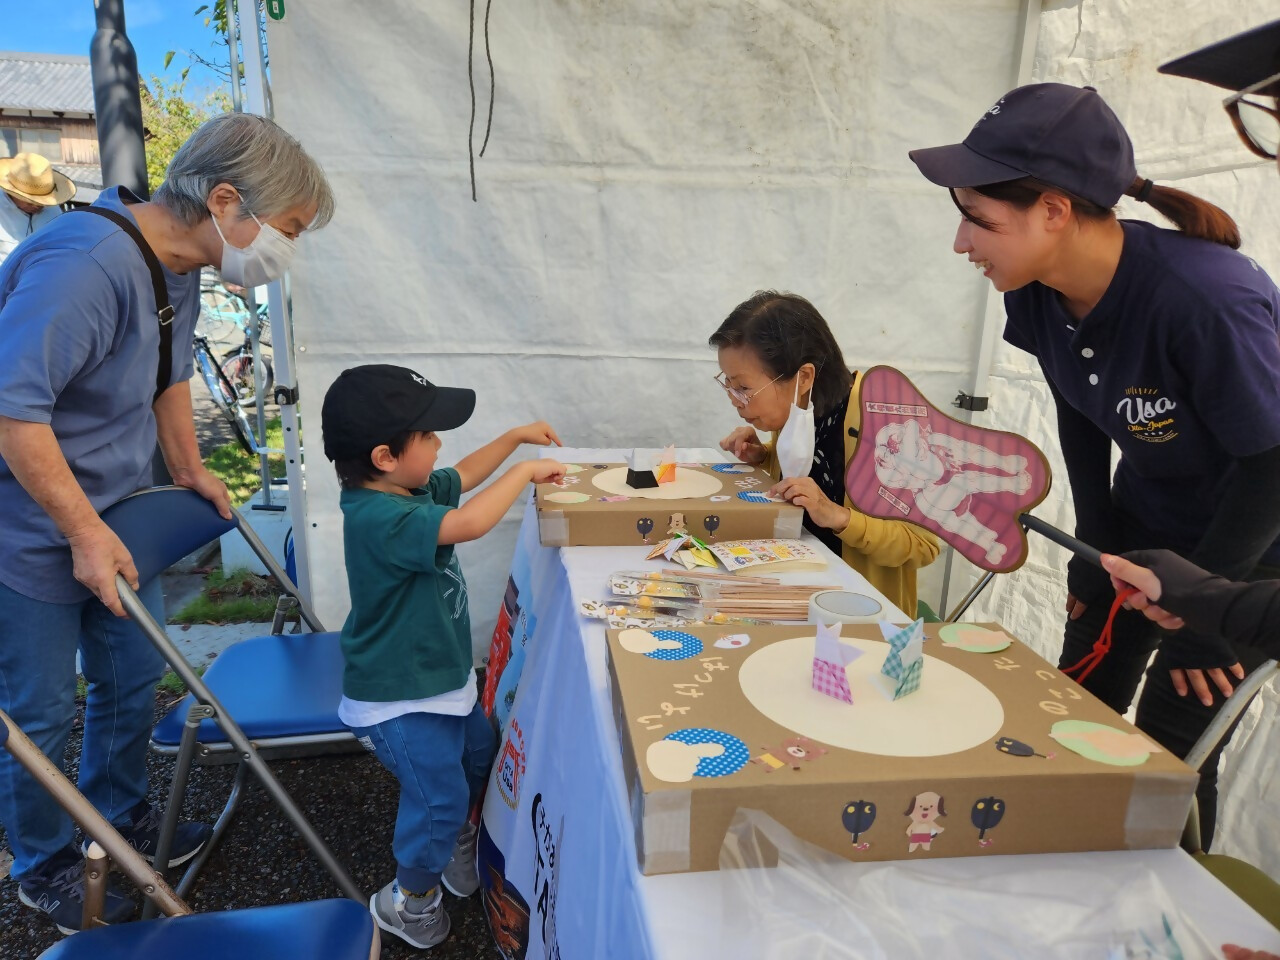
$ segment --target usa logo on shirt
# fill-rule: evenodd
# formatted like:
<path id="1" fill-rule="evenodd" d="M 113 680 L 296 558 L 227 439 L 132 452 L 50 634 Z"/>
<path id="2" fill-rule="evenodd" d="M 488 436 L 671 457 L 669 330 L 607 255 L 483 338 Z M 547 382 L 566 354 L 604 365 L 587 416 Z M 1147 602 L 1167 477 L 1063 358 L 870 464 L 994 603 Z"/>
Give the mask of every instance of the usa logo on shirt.
<path id="1" fill-rule="evenodd" d="M 1151 443 L 1163 443 L 1178 436 L 1173 413 L 1178 404 L 1170 398 L 1161 396 L 1158 388 L 1130 387 L 1125 389 L 1123 398 L 1116 404 L 1116 412 L 1126 419 L 1128 432 L 1135 438 Z"/>

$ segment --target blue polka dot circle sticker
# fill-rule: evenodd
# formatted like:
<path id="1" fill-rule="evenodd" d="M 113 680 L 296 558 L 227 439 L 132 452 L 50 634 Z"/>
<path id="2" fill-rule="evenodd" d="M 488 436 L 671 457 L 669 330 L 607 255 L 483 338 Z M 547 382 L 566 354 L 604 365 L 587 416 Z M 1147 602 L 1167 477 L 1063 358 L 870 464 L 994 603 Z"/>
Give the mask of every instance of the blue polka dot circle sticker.
<path id="1" fill-rule="evenodd" d="M 763 492 L 751 490 L 739 492 L 737 495 L 738 499 L 751 503 L 759 503 L 763 504 L 784 502 L 783 498 L 771 497 Z"/>
<path id="2" fill-rule="evenodd" d="M 687 633 L 671 630 L 652 630 L 652 635 L 660 640 L 680 642 L 680 648 L 657 649 L 645 654 L 649 658 L 667 661 L 685 660 L 699 655 L 704 649 L 701 639 Z"/>
<path id="3" fill-rule="evenodd" d="M 751 473 L 754 469 L 749 465 L 745 464 L 725 463 L 719 463 L 711 465 L 714 472 L 725 474 L 744 474 Z"/>
<path id="4" fill-rule="evenodd" d="M 705 757 L 700 760 L 694 772 L 695 777 L 718 777 L 730 775 L 741 769 L 749 761 L 749 752 L 745 743 L 733 735 L 711 728 L 688 728 L 671 733 L 664 739 L 675 740 L 688 744 L 716 743 L 724 747 L 723 753 L 715 757 Z"/>

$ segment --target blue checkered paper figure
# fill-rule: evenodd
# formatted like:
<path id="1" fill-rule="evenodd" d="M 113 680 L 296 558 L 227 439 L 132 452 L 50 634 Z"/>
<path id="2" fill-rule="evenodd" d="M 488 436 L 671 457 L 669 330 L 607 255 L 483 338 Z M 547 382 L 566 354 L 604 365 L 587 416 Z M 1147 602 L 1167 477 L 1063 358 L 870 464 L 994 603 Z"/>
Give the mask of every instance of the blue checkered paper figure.
<path id="1" fill-rule="evenodd" d="M 921 682 L 923 663 L 923 618 L 905 627 L 900 627 L 884 622 L 880 623 L 881 632 L 891 648 L 881 669 L 881 674 L 893 682 L 892 699 L 897 700 L 918 690 Z"/>

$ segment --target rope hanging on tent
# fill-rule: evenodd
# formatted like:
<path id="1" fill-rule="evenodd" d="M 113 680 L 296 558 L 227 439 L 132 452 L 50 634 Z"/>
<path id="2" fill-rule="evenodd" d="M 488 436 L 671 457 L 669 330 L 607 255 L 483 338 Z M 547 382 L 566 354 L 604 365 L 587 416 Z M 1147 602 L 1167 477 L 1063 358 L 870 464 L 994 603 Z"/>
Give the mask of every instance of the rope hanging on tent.
<path id="1" fill-rule="evenodd" d="M 1113 625 L 1120 608 L 1128 598 L 1138 592 L 1136 588 L 1130 586 L 1123 589 L 1117 594 L 1098 639 L 1089 653 L 1071 667 L 1062 668 L 1062 673 L 1069 675 L 1081 671 L 1072 679 L 1081 684 L 1111 649 Z"/>
<path id="2" fill-rule="evenodd" d="M 469 9 L 469 29 L 467 65 L 471 107 L 468 136 L 468 153 L 472 201 L 477 202 L 475 168 L 474 132 L 476 105 L 473 64 L 473 56 L 475 25 L 475 0 L 470 0 Z M 490 77 L 490 96 L 485 135 L 480 152 L 482 158 L 489 141 L 492 125 L 495 89 L 495 76 L 489 41 L 489 23 L 492 0 L 486 0 L 483 30 L 486 60 L 488 64 Z"/>
<path id="3" fill-rule="evenodd" d="M 489 22 L 492 0 L 487 0 L 485 12 L 484 29 L 485 52 L 489 69 L 490 81 L 490 96 L 488 114 L 485 135 L 479 155 L 483 157 L 489 141 L 492 124 L 495 94 L 495 75 L 493 62 L 490 49 L 489 34 Z"/>

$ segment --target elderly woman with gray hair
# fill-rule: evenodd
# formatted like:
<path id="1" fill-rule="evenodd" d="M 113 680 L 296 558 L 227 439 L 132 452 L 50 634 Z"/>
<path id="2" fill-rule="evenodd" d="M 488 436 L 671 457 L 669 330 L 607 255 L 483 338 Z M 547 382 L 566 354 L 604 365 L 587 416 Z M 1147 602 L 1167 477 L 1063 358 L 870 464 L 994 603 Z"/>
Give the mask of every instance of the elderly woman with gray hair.
<path id="1" fill-rule="evenodd" d="M 334 198 L 321 169 L 293 138 L 269 119 L 230 113 L 204 123 L 177 152 L 152 202 L 143 202 L 122 187 L 106 190 L 89 210 L 66 215 L 18 245 L 0 270 L 0 495 L 0 707 L 60 766 L 74 715 L 77 648 L 88 684 L 79 786 L 84 794 L 144 855 L 154 851 L 160 813 L 148 804 L 145 758 L 154 709 L 154 686 L 165 664 L 146 639 L 124 616 L 113 581 L 119 572 L 139 590 L 134 560 L 97 514 L 107 505 L 149 484 L 156 443 L 175 482 L 199 492 L 229 518 L 229 492 L 202 464 L 196 441 L 189 388 L 201 267 L 215 265 L 229 282 L 251 286 L 277 278 L 288 268 L 298 236 L 331 220 Z M 73 823 L 5 752 L 0 751 L 0 820 L 7 832 L 21 902 L 48 914 L 64 933 L 79 929 L 84 886 L 82 858 L 72 845 Z M 175 836 L 170 865 L 194 857 L 210 834 L 206 824 L 183 823 Z M 133 902 L 111 890 L 104 915 L 108 923 L 129 919 Z M 158 580 L 139 587 L 143 602 L 163 621 L 163 598 Z"/>

